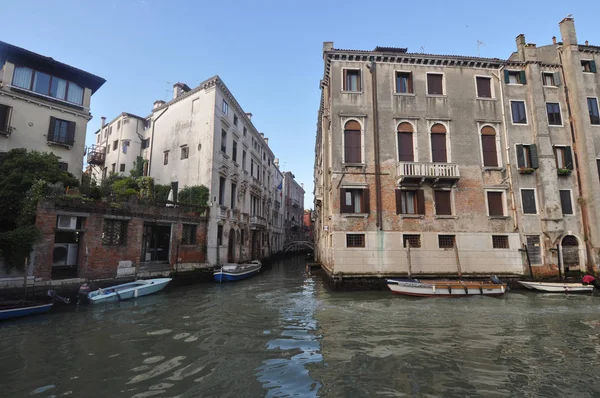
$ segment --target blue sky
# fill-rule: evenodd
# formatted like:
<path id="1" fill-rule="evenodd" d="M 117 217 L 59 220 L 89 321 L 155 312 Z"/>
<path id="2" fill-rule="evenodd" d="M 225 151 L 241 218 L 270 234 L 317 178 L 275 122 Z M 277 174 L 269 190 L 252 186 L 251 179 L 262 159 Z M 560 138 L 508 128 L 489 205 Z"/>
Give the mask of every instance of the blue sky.
<path id="1" fill-rule="evenodd" d="M 477 55 L 477 39 L 486 43 L 480 49 L 480 56 L 506 58 L 515 48 L 514 39 L 520 33 L 525 33 L 527 41 L 541 45 L 550 43 L 554 34 L 560 39 L 558 22 L 570 13 L 575 18 L 579 41 L 600 46 L 600 32 L 597 28 L 598 2 L 574 2 L 567 5 L 553 1 L 535 2 L 506 0 L 502 2 L 464 1 L 459 3 L 439 0 L 423 2 L 389 1 L 242 1 L 118 0 L 18 0 L 2 4 L 2 40 L 54 58 L 103 77 L 108 81 L 92 98 L 92 120 L 88 126 L 87 145 L 93 143 L 93 132 L 99 128 L 101 115 L 111 119 L 124 110 L 144 117 L 149 114 L 154 100 L 171 98 L 173 83 L 182 82 L 194 87 L 203 80 L 216 74 L 220 75 L 246 112 L 252 112 L 254 125 L 270 139 L 269 143 L 284 170 L 291 170 L 307 191 L 305 207 L 312 207 L 314 143 L 319 102 L 319 81 L 323 74 L 322 41 L 334 41 L 336 48 L 372 49 L 376 46 L 408 47 L 409 51 L 445 54 Z"/>

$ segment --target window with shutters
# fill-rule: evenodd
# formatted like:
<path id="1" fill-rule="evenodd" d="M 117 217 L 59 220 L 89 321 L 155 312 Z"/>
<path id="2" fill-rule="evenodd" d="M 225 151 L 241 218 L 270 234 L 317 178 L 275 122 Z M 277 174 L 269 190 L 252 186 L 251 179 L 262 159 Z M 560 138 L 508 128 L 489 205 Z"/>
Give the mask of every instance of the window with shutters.
<path id="1" fill-rule="evenodd" d="M 403 122 L 398 125 L 397 131 L 398 143 L 398 161 L 415 162 L 414 151 L 414 144 L 413 139 L 414 133 L 414 129 L 412 124 L 407 122 Z"/>
<path id="2" fill-rule="evenodd" d="M 410 246 L 410 248 L 420 248 L 421 246 L 421 236 L 417 234 L 403 234 L 403 247 L 406 248 Z"/>
<path id="3" fill-rule="evenodd" d="M 504 72 L 505 74 L 505 83 L 510 84 L 526 84 L 526 78 L 525 71 L 506 70 L 506 68 Z"/>
<path id="4" fill-rule="evenodd" d="M 535 189 L 521 189 L 521 198 L 523 213 L 526 214 L 537 214 L 537 210 L 536 195 Z"/>
<path id="5" fill-rule="evenodd" d="M 542 255 L 540 237 L 537 235 L 526 235 L 527 246 L 527 250 L 529 255 L 529 260 L 531 264 L 542 264 Z"/>
<path id="6" fill-rule="evenodd" d="M 455 235 L 438 235 L 438 247 L 443 249 L 454 248 L 456 240 L 456 239 Z"/>
<path id="7" fill-rule="evenodd" d="M 492 245 L 494 249 L 508 249 L 509 247 L 509 243 L 508 236 L 504 235 L 492 235 Z"/>
<path id="8" fill-rule="evenodd" d="M 425 215 L 424 190 L 400 190 L 399 188 L 396 192 L 396 206 L 397 214 L 408 215 Z"/>
<path id="9" fill-rule="evenodd" d="M 50 124 L 47 139 L 48 142 L 56 143 L 71 146 L 74 144 L 74 140 L 76 123 L 52 117 L 50 119 Z"/>
<path id="10" fill-rule="evenodd" d="M 583 72 L 592 73 L 596 73 L 596 65 L 594 60 L 581 60 L 581 64 L 582 70 Z"/>
<path id="11" fill-rule="evenodd" d="M 525 102 L 523 101 L 510 101 L 511 105 L 512 121 L 513 124 L 527 124 L 527 120 Z"/>
<path id="12" fill-rule="evenodd" d="M 414 93 L 413 88 L 413 80 L 411 72 L 396 72 L 396 94 L 410 94 Z"/>
<path id="13" fill-rule="evenodd" d="M 558 103 L 546 103 L 548 120 L 549 125 L 554 126 L 562 126 L 562 121 L 560 108 L 560 104 Z"/>
<path id="14" fill-rule="evenodd" d="M 103 245 L 124 245 L 126 242 L 127 231 L 128 221 L 122 220 L 104 219 L 103 226 L 103 231 L 101 239 Z"/>
<path id="15" fill-rule="evenodd" d="M 11 126 L 10 125 L 12 111 L 12 107 L 6 105 L 0 104 L 0 134 L 9 135 L 11 134 L 12 130 Z"/>
<path id="16" fill-rule="evenodd" d="M 365 214 L 369 213 L 369 190 L 366 188 L 342 188 L 340 191 L 340 212 L 343 214 Z"/>
<path id="17" fill-rule="evenodd" d="M 446 128 L 443 124 L 437 123 L 431 127 L 431 140 L 432 162 L 443 163 L 447 163 L 448 159 L 447 155 L 447 151 L 446 136 L 447 132 Z"/>
<path id="18" fill-rule="evenodd" d="M 482 98 L 492 98 L 492 94 L 491 83 L 492 81 L 490 77 L 477 76 L 476 79 L 477 97 Z"/>
<path id="19" fill-rule="evenodd" d="M 126 165 L 124 164 L 120 164 L 119 171 L 121 172 L 125 172 Z"/>
<path id="20" fill-rule="evenodd" d="M 561 203 L 561 207 L 563 215 L 572 215 L 574 214 L 572 202 L 572 191 L 570 190 L 559 190 L 560 197 Z"/>
<path id="21" fill-rule="evenodd" d="M 346 247 L 351 248 L 364 248 L 365 246 L 365 234 L 346 234 Z"/>
<path id="22" fill-rule="evenodd" d="M 531 168 L 536 169 L 539 167 L 539 163 L 537 151 L 537 146 L 534 144 L 516 144 L 517 162 L 517 167 L 520 169 L 529 169 Z"/>
<path id="23" fill-rule="evenodd" d="M 181 244 L 184 245 L 195 245 L 196 243 L 196 234 L 197 226 L 193 224 L 183 224 L 182 233 L 182 237 Z"/>
<path id="24" fill-rule="evenodd" d="M 593 125 L 600 125 L 600 115 L 599 111 L 597 98 L 593 97 L 588 97 L 587 100 L 590 119 L 590 123 Z M 1 122 L 0 124 L 0 131 L 1 129 Z"/>
<path id="25" fill-rule="evenodd" d="M 573 162 L 571 150 L 571 146 L 554 146 L 554 150 L 556 162 L 557 169 L 562 169 L 573 170 Z"/>
<path id="26" fill-rule="evenodd" d="M 436 73 L 427 73 L 427 95 L 444 95 L 444 88 L 443 79 L 444 75 Z"/>
<path id="27" fill-rule="evenodd" d="M 343 91 L 354 92 L 360 92 L 362 88 L 361 85 L 361 70 L 357 69 L 343 69 Z"/>
<path id="28" fill-rule="evenodd" d="M 351 120 L 346 123 L 344 127 L 344 163 L 353 163 L 358 164 L 362 163 L 362 146 L 361 127 L 360 123 L 354 120 Z"/>
<path id="29" fill-rule="evenodd" d="M 434 193 L 435 207 L 436 215 L 452 215 L 451 191 L 447 190 L 435 190 Z"/>
<path id="30" fill-rule="evenodd" d="M 486 167 L 498 167 L 499 165 L 497 147 L 497 137 L 496 132 L 494 128 L 490 126 L 484 126 L 481 130 L 481 140 L 483 160 L 483 165 Z"/>
<path id="31" fill-rule="evenodd" d="M 491 217 L 505 217 L 505 208 L 504 191 L 486 191 L 487 202 L 488 208 L 488 215 Z"/>
<path id="32" fill-rule="evenodd" d="M 551 86 L 553 87 L 558 85 L 556 80 L 555 77 L 558 73 L 547 72 L 543 72 L 542 75 L 543 85 L 546 86 Z"/>

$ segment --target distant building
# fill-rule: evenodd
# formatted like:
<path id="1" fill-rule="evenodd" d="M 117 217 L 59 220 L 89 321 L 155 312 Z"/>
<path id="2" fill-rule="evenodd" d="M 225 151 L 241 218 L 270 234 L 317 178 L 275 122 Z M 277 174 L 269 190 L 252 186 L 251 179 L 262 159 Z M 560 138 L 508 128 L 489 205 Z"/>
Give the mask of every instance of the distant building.
<path id="1" fill-rule="evenodd" d="M 105 79 L 47 57 L 7 43 L 0 41 L 0 152 L 4 152 L 17 148 L 55 153 L 60 159 L 61 167 L 79 178 L 82 176 L 87 124 L 92 117 L 90 111 L 91 96 L 105 83 Z"/>
<path id="2" fill-rule="evenodd" d="M 305 192 L 302 186 L 295 181 L 295 177 L 293 173 L 289 171 L 283 173 L 284 178 L 283 185 L 284 211 L 284 217 L 285 241 L 302 240 L 303 234 L 304 196 Z"/>
<path id="3" fill-rule="evenodd" d="M 305 238 L 309 240 L 313 240 L 314 217 L 313 212 L 313 211 L 309 209 L 305 209 L 304 211 L 303 218 L 303 223 Z"/>

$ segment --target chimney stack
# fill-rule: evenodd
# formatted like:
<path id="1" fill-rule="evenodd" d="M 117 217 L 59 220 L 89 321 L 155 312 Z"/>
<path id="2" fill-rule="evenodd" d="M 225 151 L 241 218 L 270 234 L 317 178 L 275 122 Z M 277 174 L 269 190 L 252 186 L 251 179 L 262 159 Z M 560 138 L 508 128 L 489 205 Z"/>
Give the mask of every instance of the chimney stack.
<path id="1" fill-rule="evenodd" d="M 252 113 L 247 112 L 246 115 L 248 118 L 249 119 L 251 120 L 253 115 Z"/>
<path id="2" fill-rule="evenodd" d="M 278 168 L 279 168 L 279 159 L 277 158 L 275 158 L 273 162 L 274 165 Z"/>
<path id="3" fill-rule="evenodd" d="M 561 34 L 563 43 L 565 47 L 572 45 L 577 45 L 577 37 L 574 23 L 574 19 L 569 16 L 562 20 L 559 24 Z"/>
<path id="4" fill-rule="evenodd" d="M 190 87 L 185 84 L 180 82 L 173 84 L 173 99 L 175 99 L 186 92 L 190 91 Z"/>
<path id="5" fill-rule="evenodd" d="M 153 109 L 155 109 L 165 104 L 165 101 L 161 100 L 156 100 L 153 104 Z"/>
<path id="6" fill-rule="evenodd" d="M 516 38 L 517 54 L 518 52 L 521 61 L 525 61 L 525 50 L 524 50 L 526 43 L 524 34 L 519 34 Z"/>
<path id="7" fill-rule="evenodd" d="M 101 119 L 101 131 L 104 127 L 106 122 L 106 117 L 102 116 Z"/>
<path id="8" fill-rule="evenodd" d="M 264 137 L 264 140 L 268 147 L 268 145 L 269 139 L 266 137 Z"/>
<path id="9" fill-rule="evenodd" d="M 553 44 L 556 45 L 557 43 L 556 36 L 553 36 L 552 39 Z"/>
<path id="10" fill-rule="evenodd" d="M 263 140 L 265 136 L 264 133 L 261 132 L 260 135 L 262 139 L 263 137 Z"/>
<path id="11" fill-rule="evenodd" d="M 587 46 L 589 45 L 589 41 L 587 39 L 585 42 L 586 47 Z"/>

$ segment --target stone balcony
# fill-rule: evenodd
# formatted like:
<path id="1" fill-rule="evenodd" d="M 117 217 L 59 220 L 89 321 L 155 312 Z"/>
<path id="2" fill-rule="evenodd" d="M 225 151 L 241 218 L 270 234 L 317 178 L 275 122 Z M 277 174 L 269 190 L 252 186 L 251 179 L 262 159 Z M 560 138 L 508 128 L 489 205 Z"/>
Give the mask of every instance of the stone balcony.
<path id="1" fill-rule="evenodd" d="M 457 164 L 443 163 L 419 162 L 399 162 L 397 166 L 397 175 L 398 183 L 408 183 L 412 182 L 417 183 L 422 183 L 426 181 L 430 181 L 434 184 L 441 182 L 455 184 L 460 178 L 459 168 Z"/>
<path id="2" fill-rule="evenodd" d="M 255 215 L 251 215 L 253 216 L 250 216 L 250 226 L 253 227 L 266 227 L 267 223 L 265 218 L 260 216 Z"/>

